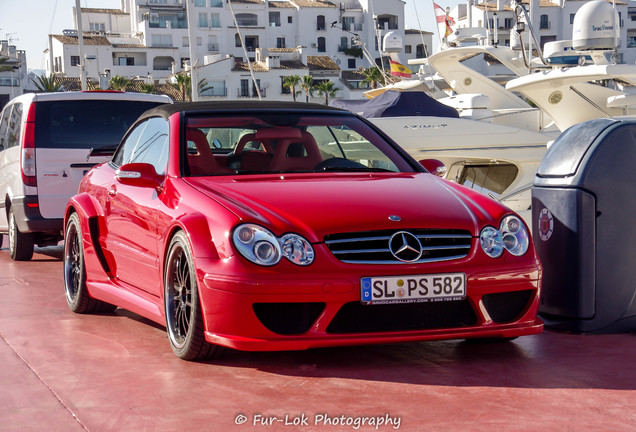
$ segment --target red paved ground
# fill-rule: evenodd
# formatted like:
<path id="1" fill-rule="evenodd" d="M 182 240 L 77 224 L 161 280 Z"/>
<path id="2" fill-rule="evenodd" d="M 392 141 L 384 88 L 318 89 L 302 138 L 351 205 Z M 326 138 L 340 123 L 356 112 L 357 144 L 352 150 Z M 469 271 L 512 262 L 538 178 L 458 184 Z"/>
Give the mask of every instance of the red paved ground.
<path id="1" fill-rule="evenodd" d="M 550 332 L 497 344 L 478 344 L 454 341 L 314 350 L 302 352 L 260 353 L 228 352 L 220 362 L 191 363 L 178 360 L 170 350 L 164 329 L 121 309 L 111 315 L 75 315 L 68 310 L 63 294 L 61 248 L 38 249 L 32 262 L 12 263 L 5 248 L 0 254 L 0 431 L 237 431 L 376 431 L 376 425 L 355 426 L 366 417 L 390 417 L 394 424 L 378 426 L 379 431 L 636 431 L 636 334 L 590 336 L 581 336 Z M 344 415 L 352 425 L 334 425 Z M 317 423 L 323 415 L 329 417 L 331 424 Z M 273 421 L 272 427 L 260 424 L 258 419 Z M 241 414 L 247 419 L 241 426 L 235 424 Z"/>

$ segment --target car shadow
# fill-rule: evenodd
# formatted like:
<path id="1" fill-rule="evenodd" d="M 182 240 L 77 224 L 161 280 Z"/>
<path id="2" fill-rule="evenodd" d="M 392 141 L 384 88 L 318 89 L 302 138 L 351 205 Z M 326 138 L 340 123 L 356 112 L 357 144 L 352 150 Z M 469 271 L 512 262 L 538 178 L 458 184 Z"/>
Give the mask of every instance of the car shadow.
<path id="1" fill-rule="evenodd" d="M 228 350 L 223 358 L 212 363 L 232 368 L 253 368 L 275 374 L 298 377 L 339 378 L 425 385 L 471 387 L 562 388 L 636 390 L 636 372 L 630 366 L 636 359 L 636 334 L 582 336 L 548 331 L 539 335 L 527 336 L 506 342 L 442 341 L 350 347 L 327 348 L 298 351 L 253 353 Z"/>

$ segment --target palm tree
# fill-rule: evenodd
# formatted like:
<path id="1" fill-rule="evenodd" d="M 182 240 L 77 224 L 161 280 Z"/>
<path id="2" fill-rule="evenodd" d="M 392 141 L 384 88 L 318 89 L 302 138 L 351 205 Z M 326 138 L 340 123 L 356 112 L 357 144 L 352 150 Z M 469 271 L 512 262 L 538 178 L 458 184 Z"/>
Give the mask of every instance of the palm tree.
<path id="1" fill-rule="evenodd" d="M 309 97 L 312 96 L 313 98 L 313 77 L 309 75 L 304 75 L 300 84 L 300 86 L 304 92 L 306 97 L 306 102 L 309 102 Z"/>
<path id="2" fill-rule="evenodd" d="M 214 88 L 213 86 L 208 84 L 207 79 L 203 78 L 199 81 L 197 88 L 198 92 L 199 95 L 204 92 L 208 90 L 210 90 Z"/>
<path id="3" fill-rule="evenodd" d="M 109 82 L 110 86 L 113 90 L 124 91 L 125 91 L 128 86 L 131 82 L 131 80 L 127 78 L 118 76 L 119 75 L 116 75 L 111 78 Z"/>
<path id="4" fill-rule="evenodd" d="M 372 89 L 376 89 L 378 87 L 378 83 L 382 82 L 384 79 L 383 74 L 377 66 L 366 69 L 361 69 L 361 70 L 365 77 L 365 78 L 360 82 L 370 84 Z"/>
<path id="5" fill-rule="evenodd" d="M 301 81 L 301 77 L 297 75 L 290 75 L 292 76 L 287 76 L 283 78 L 283 86 L 289 88 L 291 93 L 293 97 L 293 100 L 296 101 L 296 97 L 299 92 L 296 89 L 299 85 Z"/>
<path id="6" fill-rule="evenodd" d="M 325 105 L 329 105 L 329 97 L 336 97 L 336 92 L 340 89 L 335 87 L 333 82 L 331 80 L 327 81 L 322 81 L 315 87 L 319 95 L 325 95 Z"/>
<path id="7" fill-rule="evenodd" d="M 150 94 L 155 93 L 155 85 L 152 83 L 148 83 L 140 82 L 139 84 L 140 92 Z"/>
<path id="8" fill-rule="evenodd" d="M 175 82 L 170 85 L 180 92 L 182 97 L 182 101 L 191 101 L 191 78 L 189 74 L 185 72 L 180 72 L 174 76 Z"/>
<path id="9" fill-rule="evenodd" d="M 48 77 L 44 75 L 36 76 L 35 81 L 33 78 L 32 81 L 33 83 L 39 91 L 44 92 L 55 92 L 62 91 L 63 86 L 61 82 L 51 73 Z"/>

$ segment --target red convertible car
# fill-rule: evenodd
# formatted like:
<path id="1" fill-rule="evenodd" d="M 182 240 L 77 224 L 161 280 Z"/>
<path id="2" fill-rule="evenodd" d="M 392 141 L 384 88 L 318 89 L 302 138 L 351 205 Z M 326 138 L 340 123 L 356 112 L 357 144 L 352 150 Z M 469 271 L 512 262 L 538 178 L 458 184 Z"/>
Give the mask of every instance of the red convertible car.
<path id="1" fill-rule="evenodd" d="M 67 301 L 72 311 L 79 313 L 112 311 L 119 306 L 166 326 L 172 350 L 183 360 L 210 358 L 226 347 L 242 350 L 293 350 L 342 345 L 461 338 L 509 338 L 541 332 L 544 324 L 536 317 L 541 281 L 541 266 L 524 222 L 508 209 L 485 196 L 431 174 L 374 126 L 350 112 L 318 105 L 295 103 L 194 103 L 167 105 L 146 112 L 130 129 L 110 161 L 88 171 L 76 195 L 69 202 L 65 216 L 64 280 Z"/>

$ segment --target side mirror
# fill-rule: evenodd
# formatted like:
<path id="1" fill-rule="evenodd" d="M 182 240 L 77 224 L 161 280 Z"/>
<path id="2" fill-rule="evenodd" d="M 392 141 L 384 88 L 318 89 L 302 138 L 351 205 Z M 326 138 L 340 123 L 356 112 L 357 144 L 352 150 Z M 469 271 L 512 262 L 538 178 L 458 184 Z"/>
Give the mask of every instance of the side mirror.
<path id="1" fill-rule="evenodd" d="M 439 160 L 435 159 L 426 159 L 419 161 L 422 166 L 428 171 L 432 174 L 440 177 L 444 177 L 446 173 L 447 169 L 443 162 Z"/>
<path id="2" fill-rule="evenodd" d="M 123 184 L 139 187 L 155 188 L 156 189 L 160 187 L 164 179 L 164 177 L 157 174 L 153 165 L 146 163 L 131 163 L 121 166 L 116 172 L 116 177 L 119 182 Z"/>

